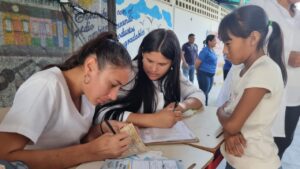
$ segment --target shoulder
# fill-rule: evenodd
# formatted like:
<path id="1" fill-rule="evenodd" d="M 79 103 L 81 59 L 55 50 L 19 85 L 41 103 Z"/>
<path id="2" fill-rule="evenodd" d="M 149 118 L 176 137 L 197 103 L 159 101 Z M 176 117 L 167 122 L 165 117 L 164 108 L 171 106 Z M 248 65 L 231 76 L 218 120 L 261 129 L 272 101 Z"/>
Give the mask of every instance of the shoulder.
<path id="1" fill-rule="evenodd" d="M 64 78 L 60 69 L 56 67 L 54 67 L 36 73 L 34 74 L 29 78 L 21 85 L 20 90 L 25 89 L 30 89 L 34 90 L 38 88 L 42 88 L 44 89 L 48 88 L 49 90 L 52 88 L 56 88 L 57 85 L 62 83 L 64 82 Z"/>

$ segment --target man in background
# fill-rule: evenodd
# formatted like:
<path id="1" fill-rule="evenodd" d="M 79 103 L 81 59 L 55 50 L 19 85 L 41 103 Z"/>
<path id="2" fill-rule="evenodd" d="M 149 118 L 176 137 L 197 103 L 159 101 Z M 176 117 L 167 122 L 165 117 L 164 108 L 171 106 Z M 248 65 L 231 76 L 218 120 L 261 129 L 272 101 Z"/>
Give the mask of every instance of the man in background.
<path id="1" fill-rule="evenodd" d="M 198 54 L 198 46 L 194 43 L 195 39 L 195 35 L 192 33 L 188 35 L 188 42 L 185 43 L 182 47 L 182 49 L 184 57 L 183 62 L 185 59 L 186 63 L 181 64 L 183 65 L 182 67 L 184 76 L 190 80 L 193 84 L 195 72 L 195 68 L 194 63 L 195 65 L 195 60 Z"/>

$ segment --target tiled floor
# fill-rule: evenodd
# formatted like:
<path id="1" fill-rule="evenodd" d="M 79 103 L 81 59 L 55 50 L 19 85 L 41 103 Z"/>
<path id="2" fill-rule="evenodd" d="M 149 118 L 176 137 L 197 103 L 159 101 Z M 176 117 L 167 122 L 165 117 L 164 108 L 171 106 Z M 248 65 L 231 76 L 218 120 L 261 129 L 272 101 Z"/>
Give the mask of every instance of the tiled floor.
<path id="1" fill-rule="evenodd" d="M 283 157 L 282 162 L 282 168 L 285 169 L 300 169 L 300 127 L 300 123 L 298 123 L 297 127 L 293 141 L 291 145 L 286 151 Z M 209 96 L 209 103 L 207 104 L 211 105 L 216 106 L 216 100 L 219 92 L 221 88 L 221 84 L 215 84 L 212 89 Z M 217 168 L 218 169 L 224 169 L 225 167 L 226 162 L 224 159 Z M 194 84 L 197 86 L 198 86 L 197 81 L 195 76 L 195 80 Z"/>

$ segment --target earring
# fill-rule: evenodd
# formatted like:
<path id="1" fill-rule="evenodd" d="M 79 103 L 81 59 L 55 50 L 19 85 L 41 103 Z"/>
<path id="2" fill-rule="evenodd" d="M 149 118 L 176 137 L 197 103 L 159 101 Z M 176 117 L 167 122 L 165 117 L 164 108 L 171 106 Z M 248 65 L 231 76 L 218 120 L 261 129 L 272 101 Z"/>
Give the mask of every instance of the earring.
<path id="1" fill-rule="evenodd" d="M 89 84 L 90 80 L 90 78 L 87 74 L 85 75 L 84 76 L 84 84 Z"/>
<path id="2" fill-rule="evenodd" d="M 173 67 L 171 67 L 170 69 L 172 72 L 173 68 Z"/>

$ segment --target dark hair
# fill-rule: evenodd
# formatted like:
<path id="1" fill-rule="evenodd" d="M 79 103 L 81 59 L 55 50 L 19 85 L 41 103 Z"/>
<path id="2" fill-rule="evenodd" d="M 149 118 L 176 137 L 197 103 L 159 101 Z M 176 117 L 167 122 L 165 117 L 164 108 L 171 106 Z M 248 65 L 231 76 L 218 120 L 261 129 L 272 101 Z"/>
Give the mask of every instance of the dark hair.
<path id="1" fill-rule="evenodd" d="M 192 33 L 191 32 L 188 36 L 188 38 L 193 37 L 196 35 Z"/>
<path id="2" fill-rule="evenodd" d="M 83 65 L 84 62 L 87 57 L 92 54 L 96 54 L 98 63 L 100 69 L 104 68 L 107 63 L 117 66 L 124 67 L 132 67 L 131 61 L 131 57 L 126 49 L 121 43 L 117 41 L 116 37 L 117 37 L 115 33 L 111 32 L 103 32 L 98 35 L 98 36 L 91 40 L 86 43 L 68 59 L 62 64 L 58 65 L 50 65 L 45 68 L 47 68 L 55 66 L 59 67 L 62 71 L 68 70 L 80 65 Z"/>
<path id="3" fill-rule="evenodd" d="M 209 36 L 208 34 L 206 38 L 203 42 L 204 45 L 208 46 L 208 41 L 211 41 L 215 39 L 215 35 L 211 34 Z"/>
<path id="4" fill-rule="evenodd" d="M 168 71 L 163 77 L 158 80 L 159 89 L 163 92 L 165 101 L 164 107 L 170 103 L 176 101 L 180 101 L 180 56 L 181 50 L 179 42 L 174 32 L 170 30 L 161 29 L 157 29 L 152 31 L 147 35 L 144 38 L 139 48 L 138 53 L 134 60 L 137 60 L 138 68 L 133 88 L 129 91 L 126 96 L 102 106 L 97 106 L 94 118 L 94 123 L 97 123 L 97 119 L 100 113 L 105 109 L 113 106 L 115 108 L 106 112 L 103 119 L 119 119 L 120 116 L 122 116 L 122 112 L 126 111 L 137 112 L 143 104 L 144 113 L 153 113 L 158 103 L 155 97 L 155 86 L 153 82 L 149 79 L 143 68 L 143 53 L 156 52 L 161 52 L 161 54 L 167 58 L 172 61 L 171 67 Z"/>
<path id="5" fill-rule="evenodd" d="M 261 7 L 253 5 L 249 5 L 238 8 L 223 18 L 219 26 L 219 30 L 218 31 L 220 39 L 225 42 L 230 40 L 229 33 L 237 37 L 246 38 L 250 36 L 251 32 L 256 31 L 260 33 L 261 35 L 260 41 L 258 43 L 257 50 L 263 49 L 263 48 L 266 43 L 266 37 L 269 30 L 269 26 L 272 26 L 273 30 L 271 35 L 268 41 L 268 47 L 267 45 L 268 52 L 270 56 L 279 66 L 281 70 L 284 83 L 286 84 L 287 74 L 284 62 L 283 53 L 283 44 L 282 33 L 280 27 L 277 23 L 273 21 L 269 21 L 268 17 L 264 10 Z"/>

